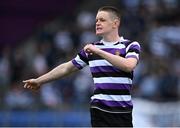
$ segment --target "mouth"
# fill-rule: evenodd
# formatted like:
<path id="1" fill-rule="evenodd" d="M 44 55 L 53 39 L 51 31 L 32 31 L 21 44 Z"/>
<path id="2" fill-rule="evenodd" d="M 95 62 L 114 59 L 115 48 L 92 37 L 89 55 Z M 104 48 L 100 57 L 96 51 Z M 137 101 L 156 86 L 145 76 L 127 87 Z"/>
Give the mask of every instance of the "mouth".
<path id="1" fill-rule="evenodd" d="M 98 27 L 95 29 L 98 31 L 103 29 L 99 27 Z"/>

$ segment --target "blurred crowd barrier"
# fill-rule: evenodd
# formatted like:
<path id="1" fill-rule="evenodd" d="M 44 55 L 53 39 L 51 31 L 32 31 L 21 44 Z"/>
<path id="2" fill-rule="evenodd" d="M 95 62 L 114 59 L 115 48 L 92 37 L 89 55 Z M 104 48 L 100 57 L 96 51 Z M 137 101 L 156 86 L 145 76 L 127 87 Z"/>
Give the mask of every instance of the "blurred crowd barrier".
<path id="1" fill-rule="evenodd" d="M 67 112 L 61 111 L 52 111 L 44 110 L 46 111 L 40 110 L 42 111 L 0 111 L 0 126 L 3 127 L 73 127 L 90 127 L 90 116 L 88 112 L 84 111 L 76 112 L 78 111 L 65 111 Z"/>
<path id="2" fill-rule="evenodd" d="M 150 101 L 142 99 L 137 98 L 133 100 L 134 102 L 133 118 L 133 122 L 135 127 L 180 127 L 180 102 L 167 102 L 163 103 L 159 102 Z"/>
<path id="3" fill-rule="evenodd" d="M 77 111 L 78 110 L 62 111 L 47 110 L 29 111 L 21 111 L 15 110 L 17 111 L 0 111 L 0 126 L 29 127 L 27 126 L 41 127 L 39 126 L 49 127 L 47 126 L 55 127 L 59 126 L 60 127 L 72 127 L 70 126 L 77 127 L 90 127 L 90 118 L 89 111 L 85 110 Z M 133 121 L 134 127 L 179 127 L 180 125 L 180 102 L 168 102 L 164 103 L 156 102 L 138 98 L 134 98 L 136 99 L 133 99 L 134 104 L 133 117 Z"/>

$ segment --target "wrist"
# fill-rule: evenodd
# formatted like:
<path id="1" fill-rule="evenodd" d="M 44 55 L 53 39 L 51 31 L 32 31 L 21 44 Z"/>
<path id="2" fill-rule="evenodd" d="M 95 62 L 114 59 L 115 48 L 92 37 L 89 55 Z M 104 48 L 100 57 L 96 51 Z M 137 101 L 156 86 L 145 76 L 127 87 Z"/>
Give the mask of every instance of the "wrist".
<path id="1" fill-rule="evenodd" d="M 100 49 L 98 50 L 97 50 L 96 54 L 104 58 L 104 56 L 106 53 L 106 52 Z"/>
<path id="2" fill-rule="evenodd" d="M 39 77 L 35 79 L 37 84 L 40 85 L 44 84 L 43 83 Z"/>
<path id="3" fill-rule="evenodd" d="M 94 53 L 100 56 L 102 55 L 103 50 L 99 49 Z"/>

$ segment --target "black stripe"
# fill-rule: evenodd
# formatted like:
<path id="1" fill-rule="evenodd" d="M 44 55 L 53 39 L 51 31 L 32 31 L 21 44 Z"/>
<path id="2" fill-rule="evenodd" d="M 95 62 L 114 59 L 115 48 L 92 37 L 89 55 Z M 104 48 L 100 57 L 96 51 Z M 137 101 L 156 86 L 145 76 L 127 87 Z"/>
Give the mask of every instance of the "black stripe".
<path id="1" fill-rule="evenodd" d="M 126 89 L 120 89 L 122 90 L 118 89 L 97 89 L 94 91 L 94 95 L 97 94 L 101 94 L 114 95 L 130 95 L 130 91 Z"/>
<path id="2" fill-rule="evenodd" d="M 88 60 L 88 59 L 84 57 L 79 53 L 78 54 L 79 56 L 81 60 L 82 60 L 88 65 L 89 65 Z"/>
<path id="3" fill-rule="evenodd" d="M 132 49 L 134 48 L 130 49 L 126 52 L 128 53 L 129 52 L 134 52 L 138 54 L 141 52 L 137 49 Z"/>
<path id="4" fill-rule="evenodd" d="M 123 44 L 127 47 L 128 45 L 132 43 L 133 42 L 128 40 L 126 41 L 120 42 Z"/>
<path id="5" fill-rule="evenodd" d="M 129 73 L 125 72 L 121 71 L 123 72 L 102 72 L 92 73 L 92 75 L 94 78 L 105 77 L 127 77 L 131 79 L 133 79 L 133 73 Z"/>
<path id="6" fill-rule="evenodd" d="M 113 45 L 117 45 L 121 43 L 119 42 L 118 42 Z"/>
<path id="7" fill-rule="evenodd" d="M 91 102 L 91 107 L 97 107 L 107 111 L 116 112 L 127 112 L 132 111 L 133 108 L 131 107 L 110 107 L 102 104 L 98 102 Z"/>
<path id="8" fill-rule="evenodd" d="M 95 54 L 91 55 L 90 55 L 88 56 L 89 60 L 89 61 L 96 60 L 103 60 L 103 58 Z"/>
<path id="9" fill-rule="evenodd" d="M 100 45 L 101 46 L 105 44 L 99 42 L 97 43 L 93 43 L 93 45 Z"/>

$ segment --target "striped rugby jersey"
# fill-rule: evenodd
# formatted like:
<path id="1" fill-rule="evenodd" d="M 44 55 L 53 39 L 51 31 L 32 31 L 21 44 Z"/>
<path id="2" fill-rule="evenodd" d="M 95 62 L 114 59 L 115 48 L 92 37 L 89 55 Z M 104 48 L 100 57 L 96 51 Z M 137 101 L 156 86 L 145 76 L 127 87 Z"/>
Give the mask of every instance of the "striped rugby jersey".
<path id="1" fill-rule="evenodd" d="M 94 84 L 94 92 L 92 97 L 91 98 L 91 108 L 95 108 L 99 109 L 103 111 L 114 113 L 131 112 L 133 108 L 133 105 L 131 99 L 131 90 L 132 86 L 133 72 L 128 73 L 123 71 L 122 70 L 115 67 L 110 63 L 106 60 L 97 55 L 89 55 L 83 50 L 81 50 L 78 54 L 72 61 L 73 64 L 79 69 L 81 69 L 86 66 L 89 65 L 91 73 L 93 78 Z M 138 42 L 132 42 L 121 37 L 119 41 L 120 42 L 113 43 L 109 43 L 105 42 L 102 40 L 92 44 L 94 45 L 102 50 L 103 50 L 112 54 L 118 55 L 125 58 L 129 58 L 131 57 L 135 58 L 139 61 L 140 46 Z"/>

